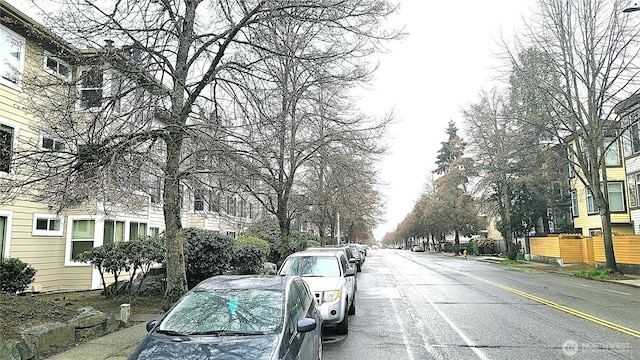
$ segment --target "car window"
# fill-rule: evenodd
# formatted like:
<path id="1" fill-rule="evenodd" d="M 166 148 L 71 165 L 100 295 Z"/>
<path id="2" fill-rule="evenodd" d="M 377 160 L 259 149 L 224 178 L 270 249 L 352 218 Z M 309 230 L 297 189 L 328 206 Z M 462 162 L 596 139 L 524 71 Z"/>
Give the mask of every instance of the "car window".
<path id="1" fill-rule="evenodd" d="M 314 298 L 307 286 L 306 287 L 303 281 L 294 281 L 294 286 L 296 286 L 302 302 L 304 310 L 308 309 L 312 302 Z"/>
<path id="2" fill-rule="evenodd" d="M 222 290 L 194 292 L 184 297 L 167 315 L 160 325 L 158 330 L 177 332 L 186 334 L 214 332 L 219 331 L 256 332 L 271 332 L 278 331 L 282 325 L 284 298 L 282 293 L 277 291 L 260 289 L 226 289 Z"/>
<path id="3" fill-rule="evenodd" d="M 280 275 L 316 276 L 319 277 L 336 277 L 340 276 L 339 264 L 335 256 L 297 256 L 288 258 L 284 263 L 280 271 Z"/>
<path id="4" fill-rule="evenodd" d="M 342 272 L 344 275 L 349 267 L 349 264 L 346 258 L 341 256 L 340 259 L 340 261 L 342 269 Z"/>
<path id="5" fill-rule="evenodd" d="M 289 336 L 291 336 L 295 333 L 296 329 L 297 321 L 302 318 L 303 310 L 303 304 L 299 292 L 299 288 L 296 286 L 291 286 L 288 298 L 288 306 L 289 304 L 288 313 L 288 317 L 289 321 L 288 332 Z"/>

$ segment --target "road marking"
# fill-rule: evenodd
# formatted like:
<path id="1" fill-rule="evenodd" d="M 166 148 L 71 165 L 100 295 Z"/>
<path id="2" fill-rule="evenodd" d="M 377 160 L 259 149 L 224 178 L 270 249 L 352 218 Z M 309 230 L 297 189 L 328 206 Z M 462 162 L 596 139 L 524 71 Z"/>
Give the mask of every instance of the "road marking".
<path id="1" fill-rule="evenodd" d="M 614 290 L 604 289 L 602 289 L 602 290 L 614 293 L 626 295 L 630 296 L 632 294 L 627 293 Z"/>
<path id="2" fill-rule="evenodd" d="M 584 313 L 569 307 L 564 306 L 528 293 L 488 280 L 476 276 L 459 270 L 454 269 L 441 264 L 440 265 L 449 269 L 452 271 L 504 290 L 526 298 L 548 306 L 567 313 L 593 322 L 640 339 L 640 331 L 634 330 L 612 322 Z"/>

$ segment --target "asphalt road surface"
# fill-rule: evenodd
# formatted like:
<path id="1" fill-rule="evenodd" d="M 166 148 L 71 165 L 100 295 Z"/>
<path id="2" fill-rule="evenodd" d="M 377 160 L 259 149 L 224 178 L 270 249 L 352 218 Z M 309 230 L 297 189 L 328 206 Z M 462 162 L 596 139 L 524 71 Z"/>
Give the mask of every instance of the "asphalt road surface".
<path id="1" fill-rule="evenodd" d="M 324 359 L 392 360 L 439 359 L 640 359 L 640 288 L 526 269 L 520 269 L 478 261 L 472 257 L 465 259 L 444 254 L 416 253 L 404 250 L 372 250 L 369 254 L 358 278 L 357 306 L 355 315 L 350 317 L 349 335 L 337 336 L 328 328 L 324 336 Z"/>

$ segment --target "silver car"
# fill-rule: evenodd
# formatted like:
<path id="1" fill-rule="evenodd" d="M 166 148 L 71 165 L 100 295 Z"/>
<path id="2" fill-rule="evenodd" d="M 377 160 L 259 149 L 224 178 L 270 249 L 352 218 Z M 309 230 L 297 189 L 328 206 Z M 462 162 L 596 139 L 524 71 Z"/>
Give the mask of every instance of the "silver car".
<path id="1" fill-rule="evenodd" d="M 338 334 L 348 334 L 348 317 L 355 314 L 355 270 L 351 268 L 342 250 L 338 249 L 331 251 L 324 250 L 308 250 L 292 254 L 286 258 L 278 272 L 279 275 L 297 275 L 302 277 L 307 283 L 314 294 L 323 322 L 323 326 L 336 325 Z"/>

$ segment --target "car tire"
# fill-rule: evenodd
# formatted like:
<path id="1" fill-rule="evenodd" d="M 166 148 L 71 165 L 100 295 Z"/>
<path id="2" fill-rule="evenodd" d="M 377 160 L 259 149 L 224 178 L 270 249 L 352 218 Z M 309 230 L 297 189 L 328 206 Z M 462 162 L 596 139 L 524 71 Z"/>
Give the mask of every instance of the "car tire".
<path id="1" fill-rule="evenodd" d="M 345 312 L 343 320 L 339 323 L 337 325 L 336 333 L 339 335 L 344 335 L 348 334 L 348 316 Z"/>
<path id="2" fill-rule="evenodd" d="M 354 295 L 351 305 L 348 310 L 348 315 L 355 315 L 356 311 L 356 299 Z"/>

